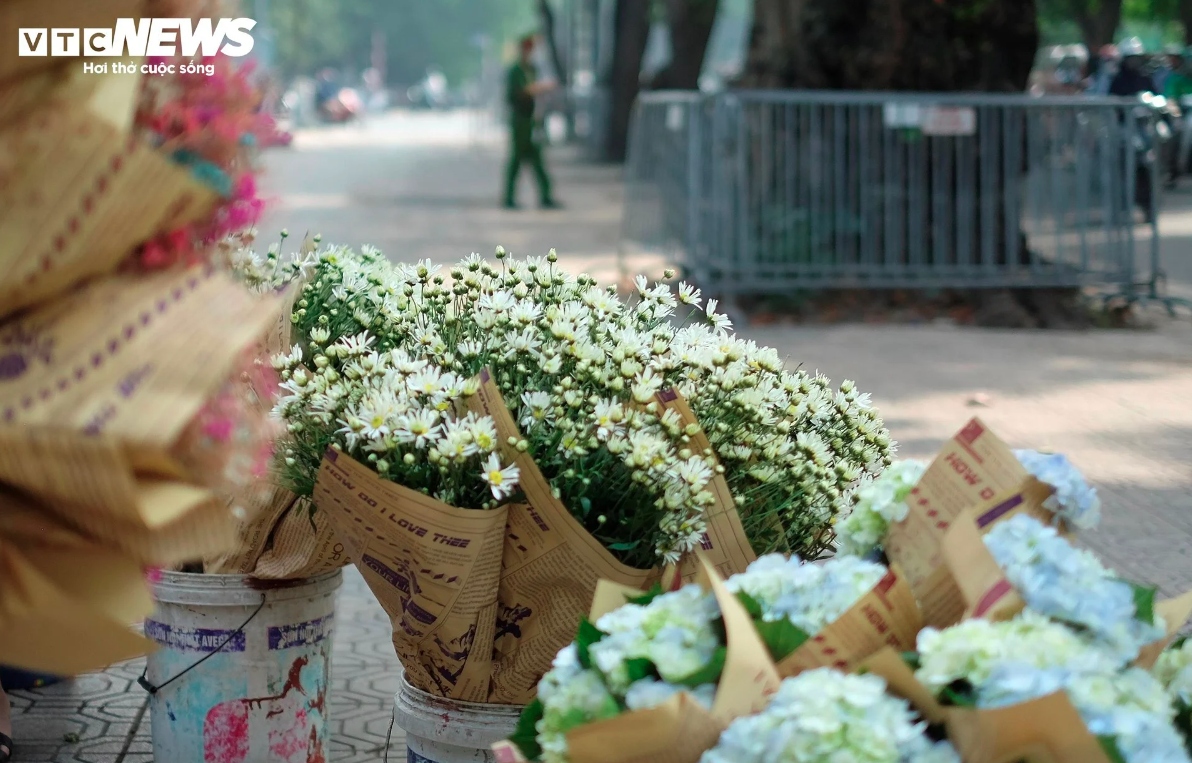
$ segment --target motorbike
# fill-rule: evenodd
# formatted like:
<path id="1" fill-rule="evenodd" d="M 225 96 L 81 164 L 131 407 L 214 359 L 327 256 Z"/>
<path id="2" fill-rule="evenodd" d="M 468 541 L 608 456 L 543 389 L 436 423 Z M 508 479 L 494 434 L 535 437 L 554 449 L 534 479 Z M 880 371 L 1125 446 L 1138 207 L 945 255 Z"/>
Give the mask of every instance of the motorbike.
<path id="1" fill-rule="evenodd" d="M 364 110 L 363 101 L 355 89 L 346 87 L 338 90 L 334 96 L 323 101 L 318 107 L 318 112 L 323 121 L 330 123 L 345 123 L 360 119 Z"/>
<path id="2" fill-rule="evenodd" d="M 1139 95 L 1138 104 L 1132 111 L 1132 129 L 1130 133 L 1131 146 L 1135 156 L 1135 203 L 1144 213 L 1147 223 L 1152 223 L 1156 220 L 1158 200 L 1154 191 L 1161 165 L 1160 158 L 1166 157 L 1172 143 L 1172 132 L 1165 115 L 1169 107 L 1168 99 L 1146 92 Z"/>

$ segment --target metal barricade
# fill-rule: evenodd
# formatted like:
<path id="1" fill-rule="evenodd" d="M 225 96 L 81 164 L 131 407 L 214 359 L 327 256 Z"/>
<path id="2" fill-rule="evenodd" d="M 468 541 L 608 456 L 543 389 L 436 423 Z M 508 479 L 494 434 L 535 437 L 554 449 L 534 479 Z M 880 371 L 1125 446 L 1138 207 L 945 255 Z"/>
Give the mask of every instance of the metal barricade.
<path id="1" fill-rule="evenodd" d="M 624 245 L 667 252 L 694 280 L 720 294 L 769 293 L 818 288 L 939 288 L 1133 286 L 1146 259 L 1138 255 L 1136 185 L 1157 193 L 1156 173 L 1138 158 L 1139 123 L 1134 104 L 1117 99 L 794 91 L 733 91 L 719 94 L 649 93 L 640 97 L 634 117 L 626 176 Z M 1151 224 L 1151 261 L 1157 263 L 1157 229 Z"/>

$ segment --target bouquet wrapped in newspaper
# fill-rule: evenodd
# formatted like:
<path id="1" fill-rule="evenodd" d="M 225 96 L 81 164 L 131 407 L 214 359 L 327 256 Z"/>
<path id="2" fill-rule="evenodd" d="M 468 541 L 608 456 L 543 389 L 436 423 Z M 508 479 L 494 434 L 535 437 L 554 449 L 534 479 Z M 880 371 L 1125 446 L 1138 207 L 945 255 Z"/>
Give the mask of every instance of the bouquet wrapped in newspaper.
<path id="1" fill-rule="evenodd" d="M 943 630 L 927 628 L 920 634 L 917 652 L 907 656 L 908 665 L 900 665 L 897 659 L 886 661 L 876 672 L 883 673 L 897 690 L 915 699 L 924 715 L 947 726 L 948 735 L 966 761 L 1004 761 L 1037 758 L 1063 763 L 1186 763 L 1191 759 L 1173 723 L 1179 710 L 1160 681 L 1141 668 L 1127 665 L 1120 654 L 1074 629 L 1027 610 L 1015 619 L 999 622 L 982 619 L 968 620 Z"/>
<path id="2" fill-rule="evenodd" d="M 149 609 L 140 567 L 185 561 L 222 550 L 235 539 L 235 516 L 249 500 L 242 487 L 259 481 L 269 463 L 274 434 L 259 401 L 271 398 L 277 381 L 272 369 L 257 362 L 253 347 L 279 313 L 280 301 L 251 294 L 212 261 L 213 249 L 204 250 L 171 268 L 148 273 L 142 255 L 147 242 L 167 231 L 209 218 L 222 191 L 144 138 L 133 123 L 142 83 L 138 74 L 86 74 L 79 59 L 0 59 L 0 253 L 0 563 L 14 574 L 0 577 L 0 649 L 6 663 L 47 672 L 66 673 L 104 665 L 150 647 L 126 627 Z M 142 4 L 116 1 L 35 3 L 21 0 L 0 11 L 0 27 L 46 27 L 45 19 L 107 27 L 118 17 L 135 17 Z M 53 639 L 29 639 L 38 631 L 56 630 Z M 72 639 L 79 648 L 60 648 Z"/>
<path id="3" fill-rule="evenodd" d="M 523 712 L 515 737 L 497 746 L 498 757 L 561 763 L 630 763 L 652 761 L 695 763 L 731 720 L 762 709 L 780 681 L 777 672 L 745 609 L 707 562 L 700 582 L 666 594 L 657 589 L 644 594 L 604 582 L 589 618 L 582 620 L 576 640 L 561 650 L 539 685 L 537 697 Z"/>
<path id="4" fill-rule="evenodd" d="M 670 567 L 666 583 L 695 579 L 690 552 L 701 548 L 722 575 L 741 571 L 760 553 L 783 549 L 814 558 L 831 546 L 831 520 L 848 505 L 854 484 L 879 471 L 889 458 L 890 440 L 865 396 L 847 381 L 834 391 L 824 377 L 785 371 L 775 351 L 735 338 L 712 300 L 701 311 L 698 291 L 683 283 L 677 291 L 639 279 L 629 301 L 557 267 L 555 255 L 514 261 L 498 249 L 495 266 L 475 255 L 442 274 L 431 264 L 392 266 L 377 251 L 333 249 L 321 253 L 294 306 L 293 348 L 275 360 L 287 393 L 277 407 L 289 430 L 280 455 L 294 493 L 313 496 L 394 621 L 395 644 L 412 684 L 426 692 L 472 701 L 523 704 L 588 607 L 598 579 L 643 589 Z M 671 319 L 681 305 L 701 320 L 679 328 Z"/>
<path id="5" fill-rule="evenodd" d="M 847 677 L 836 669 L 820 667 L 831 662 L 843 670 L 858 668 L 884 648 L 912 649 L 918 628 L 915 606 L 908 591 L 880 600 L 874 598 L 884 581 L 895 580 L 884 566 L 851 558 L 809 565 L 775 554 L 762 557 L 745 571 L 711 587 L 715 597 L 693 585 L 665 595 L 658 588 L 642 596 L 603 583 L 594 606 L 594 625 L 585 619 L 576 642 L 562 650 L 538 688 L 538 699 L 524 711 L 516 736 L 496 749 L 505 756 L 548 763 L 624 763 L 651 760 L 694 763 L 714 743 L 727 722 L 759 706 L 732 705 L 731 715 L 714 713 L 728 686 L 753 685 L 765 695 L 774 690 L 774 676 L 812 676 L 804 680 L 787 681 L 759 721 L 734 720 L 710 760 L 731 760 L 745 741 L 742 730 L 778 721 L 778 714 L 794 710 L 803 689 Z M 847 679 L 876 697 L 884 692 L 880 679 Z M 760 642 L 762 654 L 743 664 L 731 658 L 746 643 L 755 651 Z M 910 727 L 906 704 L 887 697 L 892 712 Z M 662 732 L 650 738 L 648 728 L 675 728 L 681 735 Z M 866 607 L 869 619 L 855 613 Z"/>

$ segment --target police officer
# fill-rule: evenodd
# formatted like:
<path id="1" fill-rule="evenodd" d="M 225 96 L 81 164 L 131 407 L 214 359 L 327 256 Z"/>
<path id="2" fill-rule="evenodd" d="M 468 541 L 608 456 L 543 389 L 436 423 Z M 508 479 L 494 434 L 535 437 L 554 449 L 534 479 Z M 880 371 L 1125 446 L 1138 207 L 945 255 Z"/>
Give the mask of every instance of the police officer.
<path id="1" fill-rule="evenodd" d="M 506 85 L 507 89 L 506 96 L 510 112 L 510 158 L 506 174 L 504 206 L 509 209 L 516 209 L 516 185 L 523 161 L 531 165 L 538 183 L 541 208 L 547 209 L 560 208 L 551 193 L 551 184 L 544 165 L 541 145 L 537 135 L 536 96 L 553 89 L 553 83 L 539 81 L 532 59 L 536 40 L 533 35 L 522 38 L 519 45 L 520 51 L 519 61 L 509 69 Z"/>

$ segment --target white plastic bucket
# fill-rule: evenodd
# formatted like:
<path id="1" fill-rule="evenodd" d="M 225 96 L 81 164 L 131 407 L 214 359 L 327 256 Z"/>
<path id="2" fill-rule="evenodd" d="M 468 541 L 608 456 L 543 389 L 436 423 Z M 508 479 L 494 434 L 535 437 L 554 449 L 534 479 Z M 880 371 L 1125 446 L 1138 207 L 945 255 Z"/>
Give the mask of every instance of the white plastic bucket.
<path id="1" fill-rule="evenodd" d="M 216 575 L 163 572 L 154 587 L 155 613 L 145 623 L 145 635 L 161 647 L 148 657 L 146 679 L 151 692 L 151 724 L 154 758 L 162 763 L 322 763 L 329 758 L 326 703 L 328 689 L 335 593 L 342 581 L 339 570 L 315 578 L 287 581 L 261 581 L 238 575 Z"/>
<path id="2" fill-rule="evenodd" d="M 394 723 L 406 733 L 407 763 L 494 763 L 495 759 L 490 749 L 491 745 L 512 735 L 523 707 L 517 706 L 463 702 L 432 696 L 408 684 L 403 673 L 395 700 Z"/>

